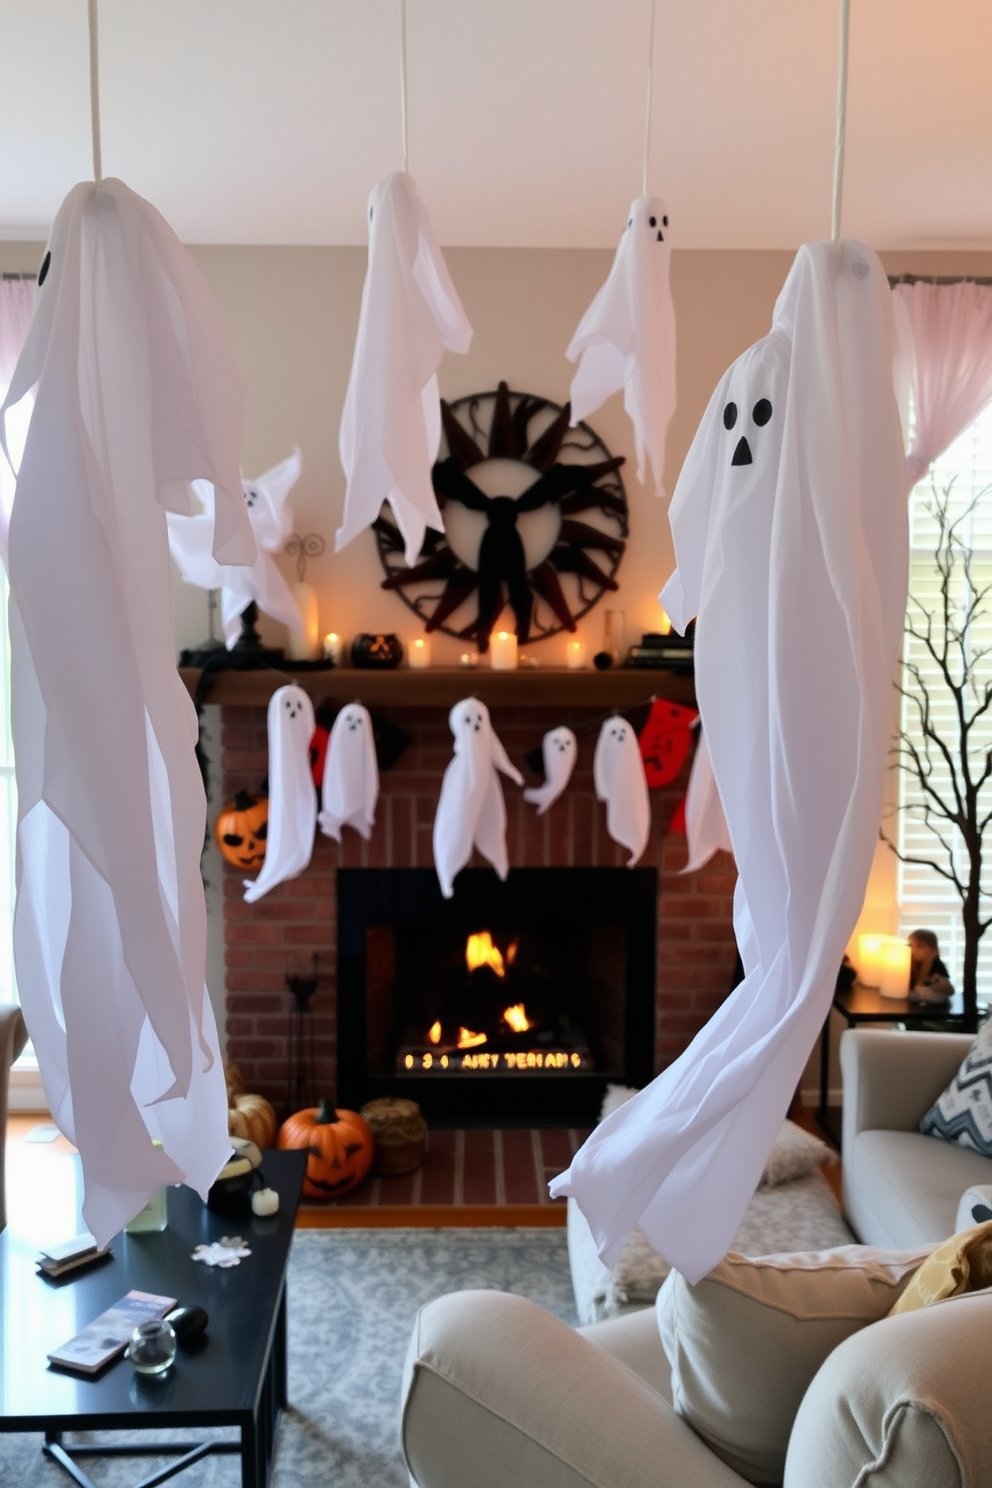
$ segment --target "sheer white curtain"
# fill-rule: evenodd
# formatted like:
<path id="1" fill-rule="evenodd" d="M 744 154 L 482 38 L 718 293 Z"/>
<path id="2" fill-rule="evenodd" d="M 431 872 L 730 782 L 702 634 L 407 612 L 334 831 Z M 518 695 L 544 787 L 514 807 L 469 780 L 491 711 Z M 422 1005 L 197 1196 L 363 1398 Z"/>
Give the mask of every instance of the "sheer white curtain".
<path id="1" fill-rule="evenodd" d="M 992 286 L 966 282 L 938 284 L 921 281 L 894 286 L 893 306 L 900 349 L 909 373 L 915 420 L 907 461 L 911 485 L 916 483 L 935 460 L 974 419 L 992 398 Z"/>
<path id="2" fill-rule="evenodd" d="M 9 652 L 7 640 L 7 589 L 5 576 L 0 570 L 0 1004 L 17 1000 L 12 951 L 12 924 L 14 897 L 14 852 L 16 821 L 16 795 L 9 712 Z M 0 279 L 0 403 L 5 394 L 31 321 L 35 297 L 34 281 Z M 19 461 L 29 418 L 31 399 L 26 397 L 8 417 L 6 435 L 11 458 L 16 465 Z M 14 492 L 14 474 L 0 447 L 0 546 L 6 551 L 6 528 Z"/>

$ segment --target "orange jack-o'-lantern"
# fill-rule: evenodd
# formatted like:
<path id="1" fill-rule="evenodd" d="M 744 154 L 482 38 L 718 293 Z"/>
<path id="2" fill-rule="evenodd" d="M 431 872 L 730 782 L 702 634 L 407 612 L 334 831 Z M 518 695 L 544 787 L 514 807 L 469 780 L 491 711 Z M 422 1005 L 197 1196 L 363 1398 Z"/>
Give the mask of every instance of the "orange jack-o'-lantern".
<path id="1" fill-rule="evenodd" d="M 265 859 L 268 816 L 268 801 L 266 797 L 253 796 L 243 790 L 238 791 L 233 801 L 226 804 L 217 815 L 214 828 L 215 841 L 224 859 L 242 871 L 256 872 L 260 869 Z"/>
<path id="2" fill-rule="evenodd" d="M 308 1153 L 307 1167 L 302 1193 L 309 1198 L 332 1199 L 344 1194 L 359 1183 L 371 1166 L 374 1150 L 374 1138 L 368 1123 L 357 1113 L 344 1109 L 335 1109 L 322 1100 L 318 1108 L 307 1108 L 292 1115 L 282 1124 L 276 1144 L 281 1149 L 305 1149 Z"/>

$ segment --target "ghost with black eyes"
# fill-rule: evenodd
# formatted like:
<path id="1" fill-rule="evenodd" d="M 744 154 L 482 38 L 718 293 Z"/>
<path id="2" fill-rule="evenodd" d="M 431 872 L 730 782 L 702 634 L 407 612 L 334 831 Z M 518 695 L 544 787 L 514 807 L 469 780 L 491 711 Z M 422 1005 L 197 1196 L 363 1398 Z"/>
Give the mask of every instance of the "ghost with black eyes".
<path id="1" fill-rule="evenodd" d="M 566 726 L 561 726 L 546 733 L 542 740 L 542 754 L 545 776 L 544 785 L 524 789 L 524 799 L 537 807 L 537 815 L 544 815 L 567 787 L 575 766 L 577 755 L 576 737 L 571 729 Z"/>
<path id="2" fill-rule="evenodd" d="M 657 495 L 663 495 L 666 434 L 676 403 L 676 349 L 674 309 L 669 280 L 671 246 L 668 213 L 660 197 L 647 196 L 634 200 L 609 275 L 582 318 L 565 355 L 573 362 L 581 358 L 571 383 L 572 425 L 595 411 L 613 393 L 623 388 L 625 409 L 633 424 L 639 480 L 644 482 L 646 459 L 651 463 Z"/>
<path id="3" fill-rule="evenodd" d="M 371 717 L 362 704 L 355 702 L 341 708 L 330 731 L 322 783 L 322 807 L 318 820 L 322 832 L 340 843 L 343 826 L 349 826 L 368 841 L 374 826 L 379 789 L 379 776 Z"/>
<path id="4" fill-rule="evenodd" d="M 650 802 L 643 762 L 635 732 L 626 719 L 616 716 L 605 720 L 601 727 L 594 756 L 594 785 L 597 798 L 607 806 L 607 829 L 611 838 L 631 853 L 627 866 L 633 868 L 646 848 L 650 832 Z"/>
<path id="5" fill-rule="evenodd" d="M 906 465 L 893 381 L 894 330 L 890 288 L 878 258 L 859 242 L 811 243 L 800 248 L 775 307 L 771 331 L 732 365 L 714 391 L 682 469 L 669 511 L 678 566 L 660 600 L 680 632 L 695 617 L 695 685 L 706 747 L 697 756 L 700 808 L 690 847 L 695 862 L 731 841 L 738 873 L 733 924 L 745 975 L 680 1057 L 596 1130 L 551 1191 L 576 1197 L 607 1265 L 614 1263 L 633 1225 L 692 1283 L 723 1257 L 760 1178 L 762 1167 L 831 1006 L 838 967 L 862 905 L 883 806 L 892 684 L 905 614 L 908 556 Z"/>
<path id="6" fill-rule="evenodd" d="M 302 472 L 300 450 L 295 450 L 286 459 L 253 480 L 242 480 L 245 508 L 256 543 L 257 557 L 252 564 L 238 566 L 217 564 L 210 550 L 214 508 L 214 487 L 204 480 L 191 483 L 203 511 L 193 516 L 168 513 L 170 551 L 184 582 L 209 590 L 221 590 L 221 621 L 227 649 L 233 648 L 241 633 L 240 616 L 253 600 L 262 612 L 301 634 L 305 625 L 298 604 L 272 554 L 281 551 L 293 528 L 292 513 L 286 498 Z"/>
<path id="7" fill-rule="evenodd" d="M 276 690 L 270 699 L 268 710 L 268 750 L 269 808 L 265 859 L 257 879 L 245 881 L 245 901 L 252 904 L 280 883 L 295 877 L 308 866 L 312 855 L 317 815 L 317 802 L 310 762 L 309 750 L 315 727 L 314 710 L 309 696 L 296 685 L 290 684 Z"/>
<path id="8" fill-rule="evenodd" d="M 521 785 L 524 779 L 510 761 L 491 724 L 488 708 L 476 698 L 467 698 L 451 709 L 448 722 L 454 738 L 454 752 L 444 774 L 433 830 L 433 852 L 438 879 L 444 898 L 452 898 L 454 877 L 469 862 L 474 847 L 490 862 L 501 879 L 506 879 L 509 868 L 506 841 L 506 812 L 499 772 Z"/>

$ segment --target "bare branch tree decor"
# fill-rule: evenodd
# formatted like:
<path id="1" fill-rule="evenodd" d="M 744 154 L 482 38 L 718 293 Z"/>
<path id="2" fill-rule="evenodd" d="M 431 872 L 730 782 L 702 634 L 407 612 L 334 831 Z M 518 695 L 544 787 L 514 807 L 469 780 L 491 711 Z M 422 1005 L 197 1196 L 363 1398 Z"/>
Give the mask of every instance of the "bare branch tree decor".
<path id="1" fill-rule="evenodd" d="M 904 630 L 909 640 L 897 689 L 905 701 L 902 727 L 893 754 L 914 785 L 913 798 L 897 808 L 924 827 L 932 840 L 932 851 L 904 852 L 882 827 L 881 837 L 903 862 L 928 867 L 952 884 L 961 902 L 964 949 L 961 987 L 967 1027 L 977 1028 L 977 972 L 979 943 L 992 922 L 989 892 L 983 885 L 983 843 L 992 815 L 992 738 L 992 645 L 992 582 L 981 582 L 975 552 L 963 534 L 970 528 L 977 506 L 989 496 L 989 489 L 980 491 L 957 516 L 953 512 L 953 483 L 931 495 L 926 507 L 936 526 L 935 573 L 938 581 L 936 601 L 930 604 L 911 593 Z M 913 648 L 922 660 L 912 659 Z"/>

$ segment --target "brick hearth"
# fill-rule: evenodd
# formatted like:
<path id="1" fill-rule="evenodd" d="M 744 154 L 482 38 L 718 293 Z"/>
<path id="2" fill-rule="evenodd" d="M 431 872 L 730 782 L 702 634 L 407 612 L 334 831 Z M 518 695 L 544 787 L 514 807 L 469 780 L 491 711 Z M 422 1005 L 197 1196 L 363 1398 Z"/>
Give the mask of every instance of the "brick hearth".
<path id="1" fill-rule="evenodd" d="M 452 753 L 446 708 L 373 708 L 413 738 L 397 765 L 383 774 L 376 826 L 368 844 L 346 828 L 341 847 L 319 833 L 310 867 L 299 878 L 278 887 L 253 906 L 243 903 L 242 874 L 225 868 L 224 899 L 227 1035 L 228 1056 L 240 1064 L 251 1088 L 268 1096 L 284 1116 L 290 1000 L 283 978 L 297 957 L 320 954 L 320 984 L 312 1005 L 318 1087 L 333 1096 L 336 1086 L 336 1018 L 335 1003 L 336 869 L 341 867 L 431 867 L 431 828 L 443 773 Z M 724 853 L 696 874 L 680 877 L 686 854 L 685 837 L 667 828 L 687 783 L 687 768 L 673 786 L 652 791 L 653 830 L 642 864 L 659 869 L 655 1064 L 660 1070 L 677 1056 L 728 993 L 735 956 L 731 919 L 734 868 Z M 598 710 L 492 707 L 492 721 L 511 758 L 530 780 L 523 756 L 538 745 L 544 732 L 566 719 L 579 737 L 579 760 L 567 792 L 542 819 L 524 800 L 519 789 L 506 781 L 509 859 L 512 866 L 623 866 L 626 856 L 606 834 L 605 808 L 595 800 L 592 772 Z M 222 763 L 224 799 L 240 788 L 257 789 L 267 770 L 266 712 L 262 707 L 224 706 L 222 714 Z"/>

